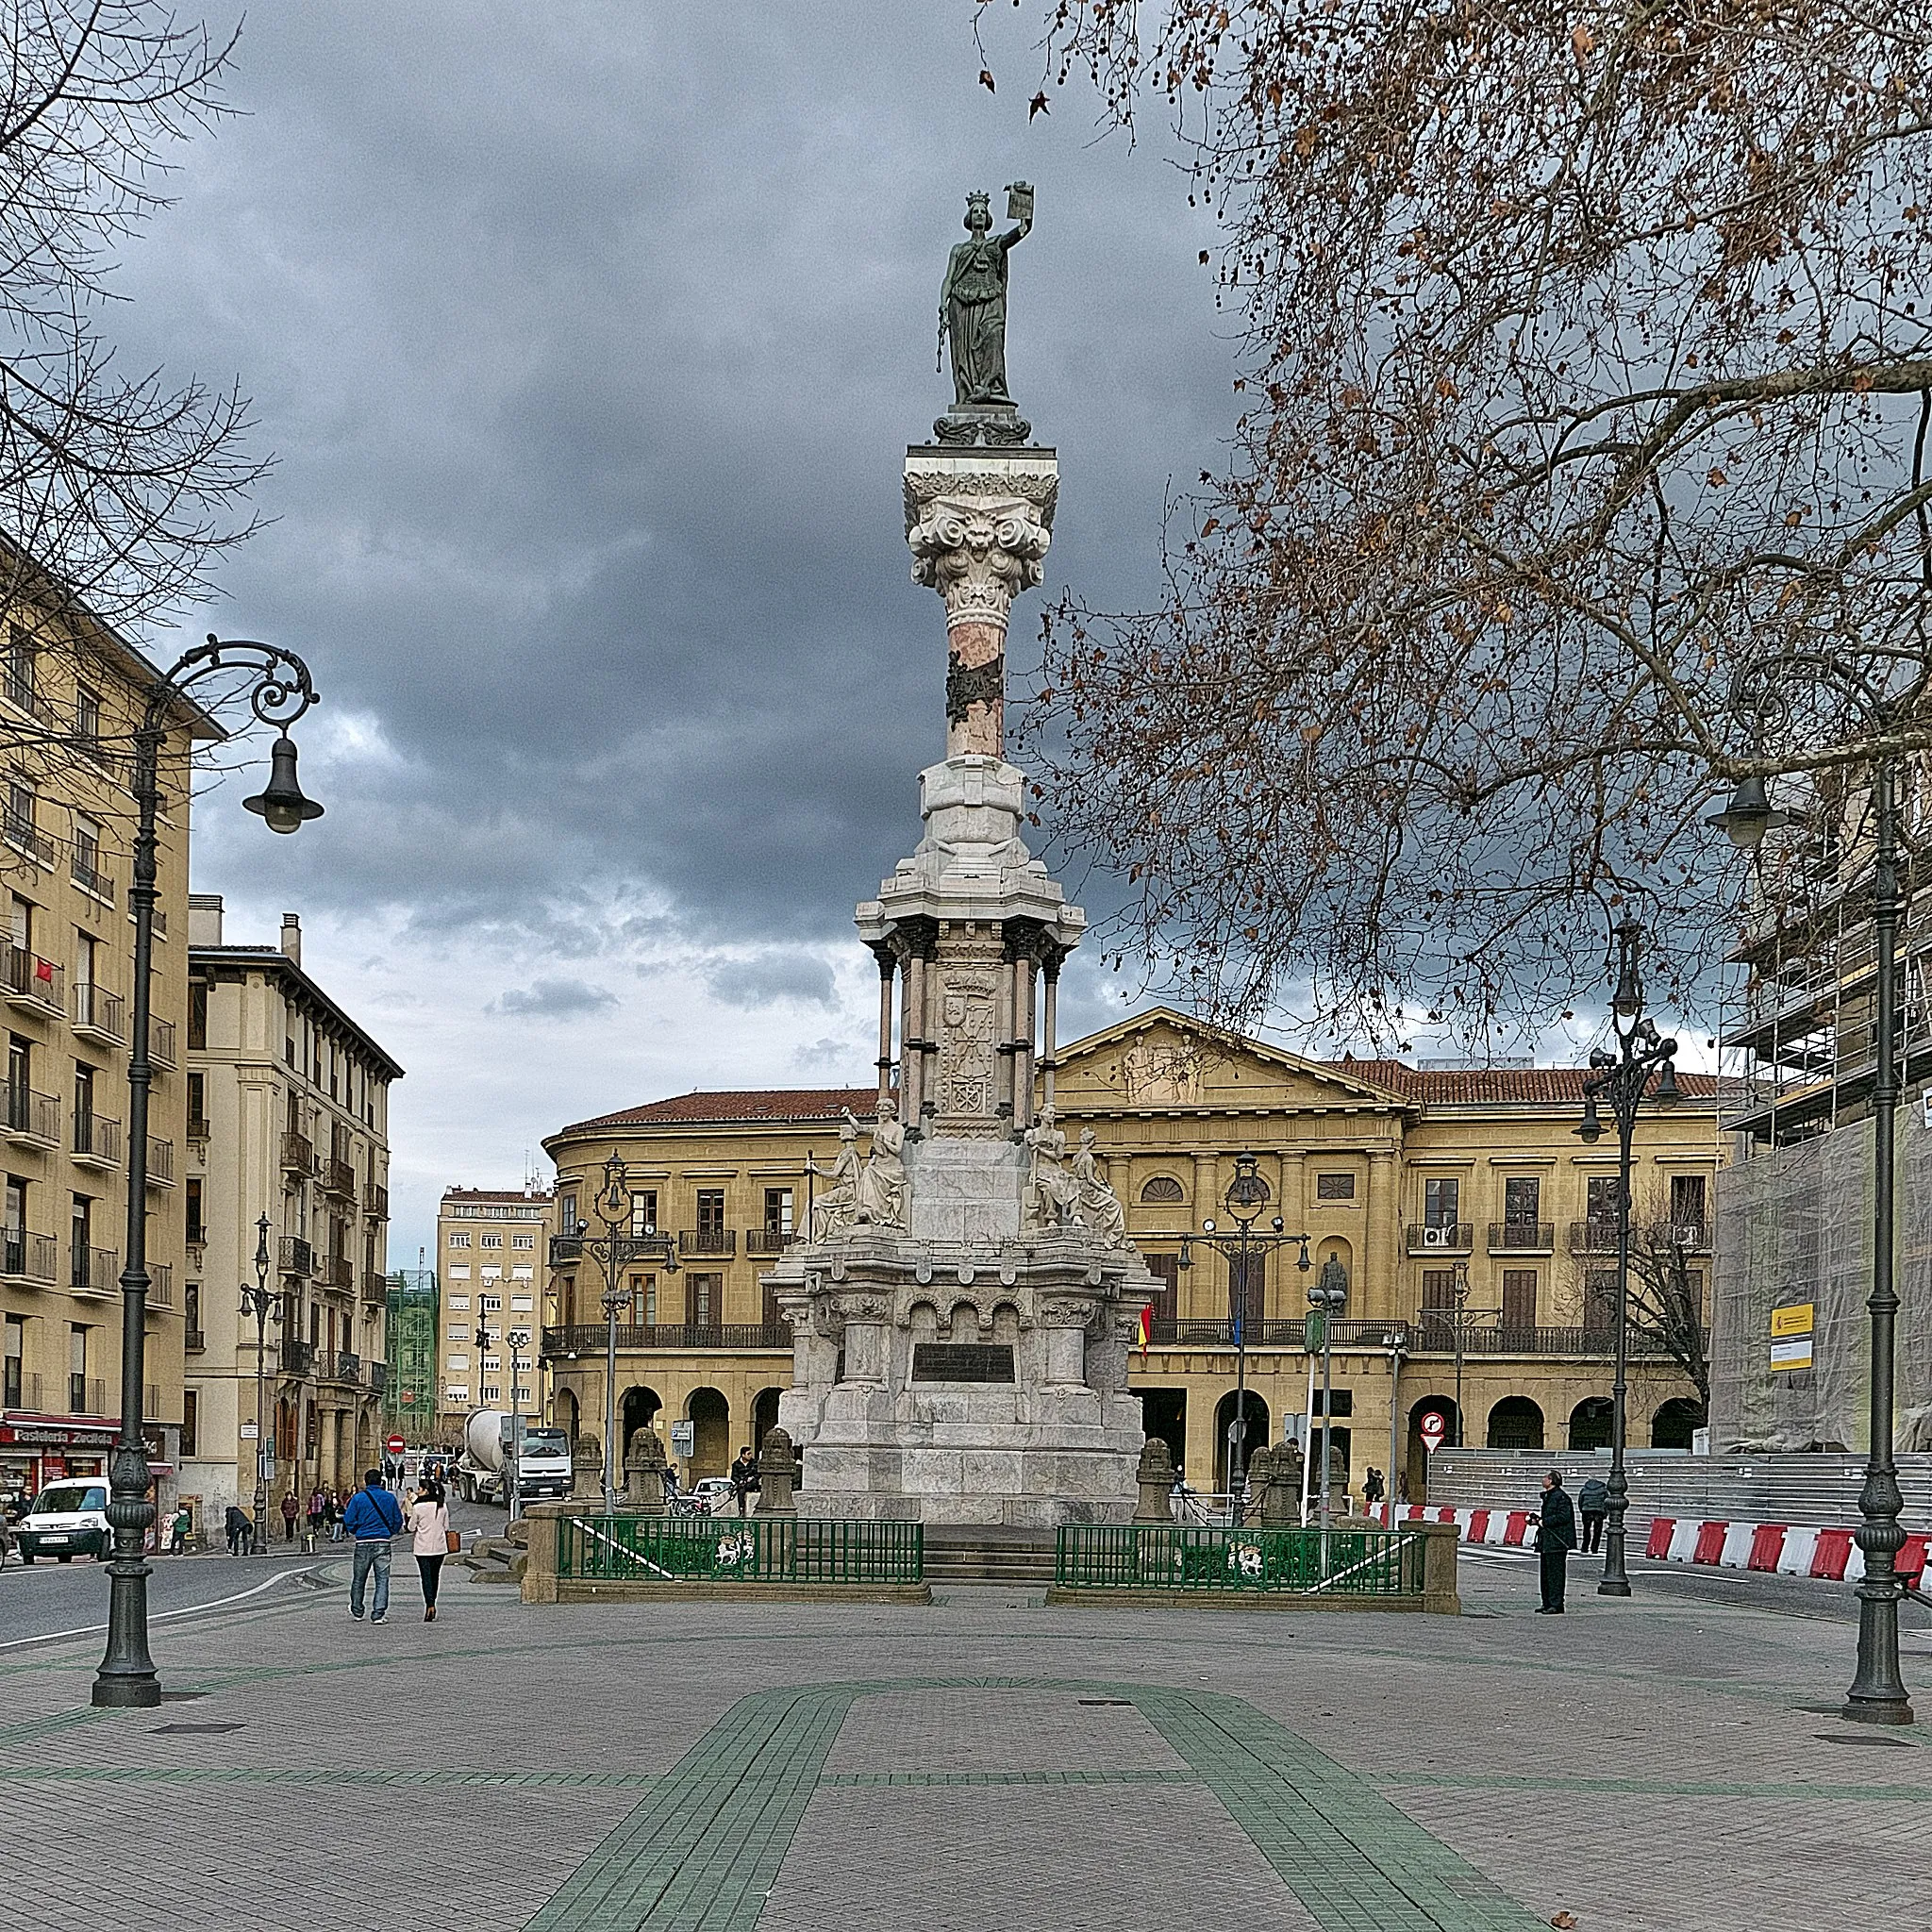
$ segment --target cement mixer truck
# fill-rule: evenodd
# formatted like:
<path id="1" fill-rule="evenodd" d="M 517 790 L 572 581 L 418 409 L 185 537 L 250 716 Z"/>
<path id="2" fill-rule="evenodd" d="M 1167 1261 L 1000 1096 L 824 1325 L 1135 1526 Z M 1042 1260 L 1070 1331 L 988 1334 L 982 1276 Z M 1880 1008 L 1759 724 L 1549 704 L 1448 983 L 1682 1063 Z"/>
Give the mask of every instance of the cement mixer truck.
<path id="1" fill-rule="evenodd" d="M 456 1467 L 452 1486 L 470 1502 L 505 1500 L 508 1473 L 514 1464 L 520 1503 L 547 1497 L 567 1498 L 573 1486 L 570 1449 L 566 1432 L 495 1409 L 473 1411 L 467 1421 L 464 1451 Z"/>

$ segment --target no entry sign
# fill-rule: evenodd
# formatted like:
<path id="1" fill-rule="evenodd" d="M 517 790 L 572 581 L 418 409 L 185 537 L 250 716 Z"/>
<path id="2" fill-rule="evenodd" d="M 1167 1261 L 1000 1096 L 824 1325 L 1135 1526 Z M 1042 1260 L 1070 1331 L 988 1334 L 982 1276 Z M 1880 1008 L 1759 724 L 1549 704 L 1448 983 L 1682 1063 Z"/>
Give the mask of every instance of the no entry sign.
<path id="1" fill-rule="evenodd" d="M 392 1457 L 398 1457 L 404 1454 L 406 1447 L 405 1438 L 400 1434 L 391 1434 L 387 1438 L 385 1446 L 388 1454 Z"/>
<path id="2" fill-rule="evenodd" d="M 1418 1425 L 1421 1436 L 1426 1450 L 1432 1453 L 1441 1445 L 1446 1436 L 1446 1418 L 1441 1411 L 1429 1410 L 1420 1418 Z"/>

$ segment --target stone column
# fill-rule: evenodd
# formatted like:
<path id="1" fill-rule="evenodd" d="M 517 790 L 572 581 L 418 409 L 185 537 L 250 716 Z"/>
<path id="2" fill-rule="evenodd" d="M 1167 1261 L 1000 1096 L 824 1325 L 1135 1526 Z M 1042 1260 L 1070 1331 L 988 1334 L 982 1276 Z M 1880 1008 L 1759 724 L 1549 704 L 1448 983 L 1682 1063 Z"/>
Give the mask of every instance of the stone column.
<path id="1" fill-rule="evenodd" d="M 1014 1126 L 1020 1130 L 1032 1124 L 1034 1118 L 1034 1057 L 1033 1050 L 1034 961 L 1030 952 L 1023 952 L 1014 960 L 1013 1045 Z"/>
<path id="2" fill-rule="evenodd" d="M 882 1386 L 887 1379 L 889 1307 L 883 1297 L 858 1295 L 841 1298 L 834 1306 L 843 1321 L 845 1383 Z"/>
<path id="3" fill-rule="evenodd" d="M 1412 1317 L 1414 1312 L 1400 1308 L 1397 1285 L 1402 1276 L 1397 1193 L 1399 1172 L 1393 1148 L 1370 1149 L 1365 1239 L 1354 1275 L 1351 1314 L 1362 1319 Z"/>
<path id="4" fill-rule="evenodd" d="M 1048 1302 L 1041 1305 L 1040 1319 L 1046 1337 L 1046 1384 L 1050 1387 L 1074 1387 L 1084 1385 L 1086 1331 L 1092 1310 L 1085 1301 Z"/>
<path id="5" fill-rule="evenodd" d="M 1193 1156 L 1194 1180 L 1191 1224 L 1197 1230 L 1206 1217 L 1224 1222 L 1226 1217 L 1218 1181 L 1218 1156 L 1212 1151 L 1196 1151 Z"/>
<path id="6" fill-rule="evenodd" d="M 996 1053 L 998 1061 L 996 1112 L 1011 1124 L 1018 1124 L 1014 1078 L 1015 1052 L 1013 1021 L 1015 963 L 1009 957 L 1000 964 L 996 1006 Z"/>
<path id="7" fill-rule="evenodd" d="M 884 1099 L 889 1092 L 893 1060 L 892 1044 L 892 987 L 894 961 L 890 948 L 882 944 L 874 948 L 880 974 L 879 1052 L 876 1063 L 879 1098 Z"/>
<path id="8" fill-rule="evenodd" d="M 925 959 L 917 952 L 911 952 L 901 967 L 906 991 L 901 1029 L 900 1055 L 900 1117 L 908 1129 L 918 1130 L 921 1124 L 924 1087 L 924 1059 L 923 1045 L 925 1030 Z"/>
<path id="9" fill-rule="evenodd" d="M 947 756 L 1002 756 L 1006 634 L 1013 596 L 1041 581 L 1057 497 L 1058 465 L 1051 450 L 1006 447 L 994 449 L 909 449 L 905 475 L 906 526 L 914 579 L 938 591 L 945 602 L 948 626 Z"/>
<path id="10" fill-rule="evenodd" d="M 1057 1069 L 1057 997 L 1060 960 L 1058 951 L 1048 957 L 1043 967 L 1044 991 L 1040 1066 L 1042 1076 L 1042 1105 L 1048 1107 L 1055 1106 L 1055 1075 Z"/>

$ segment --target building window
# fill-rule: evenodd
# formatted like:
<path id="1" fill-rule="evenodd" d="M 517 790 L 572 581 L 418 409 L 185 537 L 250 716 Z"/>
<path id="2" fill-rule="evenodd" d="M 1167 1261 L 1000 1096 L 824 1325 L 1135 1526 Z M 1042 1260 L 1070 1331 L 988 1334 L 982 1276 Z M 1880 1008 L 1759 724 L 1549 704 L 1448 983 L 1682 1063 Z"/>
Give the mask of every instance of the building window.
<path id="1" fill-rule="evenodd" d="M 197 1282 L 188 1282 L 185 1287 L 184 1299 L 184 1318 L 186 1329 L 197 1333 L 201 1330 L 200 1306 L 201 1284 Z"/>
<path id="2" fill-rule="evenodd" d="M 189 1177 L 186 1182 L 186 1241 L 192 1244 L 203 1243 L 206 1238 L 203 1215 L 204 1183 L 200 1177 Z"/>
<path id="3" fill-rule="evenodd" d="M 687 1321 L 694 1327 L 708 1327 L 720 1321 L 723 1299 L 723 1274 L 699 1272 L 687 1274 Z"/>
<path id="4" fill-rule="evenodd" d="M 501 1296 L 491 1295 L 480 1296 L 479 1305 L 482 1311 L 486 1313 L 501 1311 Z"/>
<path id="5" fill-rule="evenodd" d="M 517 1233 L 512 1236 L 512 1249 L 519 1251 L 532 1251 L 535 1245 L 535 1238 L 533 1233 Z"/>
<path id="6" fill-rule="evenodd" d="M 636 1239 L 658 1231 L 658 1195 L 656 1190 L 632 1191 L 630 1198 L 631 1208 L 631 1236 Z M 566 1200 L 575 1214 L 575 1196 L 567 1196 Z"/>
<path id="7" fill-rule="evenodd" d="M 534 1298 L 529 1295 L 519 1296 L 513 1295 L 510 1302 L 510 1308 L 513 1313 L 534 1313 Z"/>
<path id="8" fill-rule="evenodd" d="M 24 709 L 32 710 L 36 708 L 38 680 L 37 666 L 38 649 L 32 634 L 24 625 L 10 624 L 8 628 L 4 663 L 0 675 L 8 701 Z"/>
<path id="9" fill-rule="evenodd" d="M 469 1281 L 472 1272 L 468 1264 L 453 1264 L 445 1271 L 452 1281 Z"/>
<path id="10" fill-rule="evenodd" d="M 1451 1176 L 1427 1178 L 1424 1184 L 1424 1222 L 1425 1226 L 1432 1229 L 1454 1227 L 1459 1223 L 1459 1178 Z"/>
<path id="11" fill-rule="evenodd" d="M 1356 1174 L 1352 1173 L 1323 1173 L 1316 1175 L 1316 1197 L 1318 1201 L 1353 1201 L 1356 1197 Z"/>
<path id="12" fill-rule="evenodd" d="M 1185 1199 L 1182 1182 L 1171 1175 L 1160 1174 L 1149 1178 L 1141 1189 L 1140 1198 L 1143 1204 L 1179 1204 Z"/>
<path id="13" fill-rule="evenodd" d="M 1616 1329 L 1618 1309 L 1617 1274 L 1614 1270 L 1591 1270 L 1586 1274 L 1584 1281 L 1584 1327 L 1587 1334 L 1599 1338 L 1613 1335 Z"/>
<path id="14" fill-rule="evenodd" d="M 479 1392 L 481 1400 L 486 1406 L 501 1401 L 501 1385 L 484 1385 Z"/>
<path id="15" fill-rule="evenodd" d="M 79 1324 L 71 1324 L 69 1357 L 69 1411 L 75 1414 L 88 1413 L 89 1327 Z"/>
<path id="16" fill-rule="evenodd" d="M 98 822 L 75 812 L 73 816 L 72 877 L 84 889 L 100 896 L 108 896 L 110 883 L 102 865 L 102 833 Z"/>
<path id="17" fill-rule="evenodd" d="M 503 1246 L 503 1240 L 500 1234 L 484 1233 L 480 1238 L 479 1244 L 483 1250 L 501 1250 Z"/>
<path id="18" fill-rule="evenodd" d="M 465 1372 L 471 1367 L 468 1353 L 452 1353 L 447 1357 L 446 1365 L 451 1371 Z"/>
<path id="19" fill-rule="evenodd" d="M 70 1220 L 70 1282 L 73 1287 L 85 1288 L 91 1286 L 92 1242 L 92 1200 L 77 1194 L 72 1197 Z"/>
<path id="20" fill-rule="evenodd" d="M 5 838 L 31 853 L 36 840 L 37 799 L 33 785 L 16 774 L 8 778 L 4 824 Z"/>
<path id="21" fill-rule="evenodd" d="M 24 1389 L 25 1318 L 17 1315 L 7 1315 L 4 1326 L 4 1355 L 0 1355 L 0 1408 L 18 1409 L 25 1407 Z"/>
<path id="22" fill-rule="evenodd" d="M 657 1278 L 655 1274 L 632 1274 L 629 1278 L 631 1300 L 631 1321 L 645 1326 L 655 1326 L 658 1322 Z"/>
<path id="23" fill-rule="evenodd" d="M 1156 1328 L 1155 1339 L 1165 1339 L 1172 1331 L 1162 1326 L 1175 1322 L 1178 1312 L 1178 1256 L 1171 1253 L 1145 1256 L 1146 1264 L 1157 1284 L 1150 1313 Z"/>
<path id="24" fill-rule="evenodd" d="M 205 1138 L 207 1133 L 206 1074 L 196 1072 L 187 1075 L 187 1110 L 189 1134 L 194 1138 Z"/>
<path id="25" fill-rule="evenodd" d="M 1504 1224 L 1510 1227 L 1535 1226 L 1540 1223 L 1541 1204 L 1541 1181 L 1539 1176 L 1508 1176 L 1505 1182 L 1504 1208 Z"/>
<path id="26" fill-rule="evenodd" d="M 85 685 L 78 685 L 75 693 L 75 715 L 76 734 L 84 750 L 92 752 L 97 749 L 102 734 L 102 699 L 98 691 Z"/>
<path id="27" fill-rule="evenodd" d="M 1502 1273 L 1502 1296 L 1501 1324 L 1505 1330 L 1533 1330 L 1537 1324 L 1538 1274 L 1536 1270 L 1507 1269 Z"/>
<path id="28" fill-rule="evenodd" d="M 1422 1272 L 1421 1325 L 1424 1346 L 1439 1347 L 1453 1343 L 1457 1306 L 1455 1270 L 1430 1269 Z"/>
<path id="29" fill-rule="evenodd" d="M 191 1050 L 205 1050 L 208 1042 L 208 987 L 205 980 L 195 979 L 191 981 L 189 991 L 188 1025 L 188 1045 Z"/>
<path id="30" fill-rule="evenodd" d="M 1619 1199 L 1620 1182 L 1615 1175 L 1590 1176 L 1586 1182 L 1586 1219 L 1592 1245 L 1614 1244 L 1619 1219 Z"/>
<path id="31" fill-rule="evenodd" d="M 472 1245 L 472 1238 L 468 1232 L 454 1232 L 449 1235 L 447 1244 L 452 1250 L 469 1250 Z"/>
<path id="32" fill-rule="evenodd" d="M 180 1454 L 184 1459 L 192 1458 L 198 1455 L 198 1392 L 189 1389 L 183 1394 L 183 1416 L 180 1433 Z"/>
<path id="33" fill-rule="evenodd" d="M 764 1191 L 764 1229 L 770 1235 L 789 1237 L 793 1229 L 792 1191 L 789 1188 L 767 1188 Z"/>
<path id="34" fill-rule="evenodd" d="M 447 1307 L 454 1312 L 468 1312 L 471 1307 L 470 1298 L 466 1295 L 453 1295 L 448 1298 Z"/>
<path id="35" fill-rule="evenodd" d="M 1696 1230 L 1693 1240 L 1701 1237 L 1707 1222 L 1707 1177 L 1701 1174 L 1679 1174 L 1671 1178 L 1670 1217 L 1673 1227 L 1681 1230 Z"/>
<path id="36" fill-rule="evenodd" d="M 470 1330 L 467 1324 L 451 1325 L 447 1332 L 446 1340 L 452 1343 L 467 1343 L 470 1340 Z"/>
<path id="37" fill-rule="evenodd" d="M 572 1237 L 575 1232 L 578 1221 L 577 1195 L 574 1191 L 560 1195 L 558 1199 L 558 1229 L 561 1234 Z"/>
<path id="38" fill-rule="evenodd" d="M 696 1231 L 701 1242 L 720 1241 L 724 1233 L 725 1196 L 723 1189 L 704 1189 L 698 1191 L 696 1196 Z"/>

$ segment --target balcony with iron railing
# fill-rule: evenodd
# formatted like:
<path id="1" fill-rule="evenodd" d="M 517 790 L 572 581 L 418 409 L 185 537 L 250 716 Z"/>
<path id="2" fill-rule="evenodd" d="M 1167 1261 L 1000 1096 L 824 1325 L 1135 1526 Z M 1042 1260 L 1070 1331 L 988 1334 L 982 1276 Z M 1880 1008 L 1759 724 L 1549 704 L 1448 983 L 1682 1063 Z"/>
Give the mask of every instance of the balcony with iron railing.
<path id="1" fill-rule="evenodd" d="M 1445 1224 L 1409 1224 L 1407 1228 L 1407 1251 L 1410 1256 L 1455 1255 L 1469 1256 L 1473 1246 L 1473 1224 L 1464 1223 Z"/>
<path id="2" fill-rule="evenodd" d="M 4 1108 L 0 1108 L 0 1137 L 47 1151 L 58 1147 L 60 1141 L 59 1103 L 56 1096 L 38 1092 L 21 1085 L 9 1084 L 4 1088 Z"/>
<path id="3" fill-rule="evenodd" d="M 373 1361 L 366 1364 L 367 1383 L 372 1393 L 380 1394 L 386 1392 L 389 1385 L 388 1364 L 380 1361 Z"/>
<path id="4" fill-rule="evenodd" d="M 106 1385 L 103 1379 L 71 1373 L 67 1379 L 67 1412 L 72 1415 L 103 1416 L 108 1415 Z"/>
<path id="5" fill-rule="evenodd" d="M 777 1256 L 800 1238 L 800 1231 L 771 1225 L 746 1229 L 745 1234 L 745 1252 L 747 1256 L 767 1257 Z"/>
<path id="6" fill-rule="evenodd" d="M 1489 1224 L 1488 1245 L 1491 1255 L 1529 1254 L 1553 1254 L 1555 1242 L 1555 1224 L 1506 1221 Z"/>
<path id="7" fill-rule="evenodd" d="M 356 1272 L 349 1258 L 343 1256 L 325 1256 L 318 1258 L 317 1278 L 323 1288 L 332 1290 L 353 1290 L 356 1284 Z"/>
<path id="8" fill-rule="evenodd" d="M 10 1280 L 52 1286 L 58 1279 L 59 1268 L 59 1245 L 58 1238 L 21 1228 L 6 1228 L 0 1235 L 0 1275 Z"/>
<path id="9" fill-rule="evenodd" d="M 620 1352 L 659 1352 L 669 1350 L 791 1350 L 791 1329 L 783 1323 L 708 1324 L 618 1324 L 615 1342 Z M 607 1327 L 602 1323 L 546 1326 L 541 1332 L 541 1353 L 546 1357 L 601 1354 L 607 1346 Z"/>
<path id="10" fill-rule="evenodd" d="M 158 1066 L 172 1069 L 177 1065 L 176 1039 L 177 1030 L 173 1021 L 151 1014 L 149 1022 L 149 1057 L 152 1063 Z"/>
<path id="11" fill-rule="evenodd" d="M 56 844 L 51 837 L 40 831 L 29 819 L 9 811 L 0 811 L 0 839 L 40 865 L 53 867 L 56 857 Z"/>
<path id="12" fill-rule="evenodd" d="M 295 1174 L 305 1179 L 311 1177 L 315 1170 L 314 1147 L 308 1138 L 298 1133 L 286 1131 L 281 1135 L 280 1149 L 280 1166 L 284 1172 Z"/>
<path id="13" fill-rule="evenodd" d="M 43 1414 L 43 1382 L 40 1372 L 25 1372 L 18 1357 L 8 1357 L 0 1370 L 0 1409 Z"/>
<path id="14" fill-rule="evenodd" d="M 314 1372 L 317 1354 L 316 1344 L 300 1339 L 291 1339 L 282 1341 L 278 1350 L 281 1374 L 298 1377 L 308 1377 Z"/>
<path id="15" fill-rule="evenodd" d="M 146 1182 L 149 1187 L 163 1188 L 173 1187 L 175 1180 L 174 1147 L 171 1141 L 150 1135 L 148 1142 Z"/>
<path id="16" fill-rule="evenodd" d="M 184 1352 L 188 1354 L 202 1354 L 206 1348 L 206 1339 L 204 1331 L 196 1327 L 184 1328 Z"/>
<path id="17" fill-rule="evenodd" d="M 206 1143 L 210 1137 L 210 1127 L 208 1119 L 205 1112 L 191 1111 L 187 1116 L 186 1126 L 186 1138 L 192 1143 Z"/>
<path id="18" fill-rule="evenodd" d="M 386 1185 L 371 1181 L 364 1190 L 363 1211 L 370 1219 L 383 1221 L 389 1219 L 389 1193 Z"/>
<path id="19" fill-rule="evenodd" d="M 172 1311 L 175 1306 L 173 1267 L 169 1262 L 150 1261 L 146 1264 L 149 1281 L 146 1298 L 148 1308 Z"/>
<path id="20" fill-rule="evenodd" d="M 73 850 L 70 872 L 73 882 L 83 891 L 111 906 L 115 903 L 116 891 L 114 880 L 88 857 L 85 848 L 77 846 Z"/>
<path id="21" fill-rule="evenodd" d="M 98 1113 L 75 1111 L 72 1119 L 71 1152 L 75 1162 L 105 1172 L 119 1166 L 122 1157 L 122 1133 L 120 1121 Z"/>
<path id="22" fill-rule="evenodd" d="M 1615 1355 L 1615 1328 L 1607 1324 L 1574 1326 L 1518 1325 L 1485 1322 L 1463 1326 L 1461 1352 L 1465 1357 L 1508 1356 L 1600 1357 Z M 1411 1353 L 1453 1356 L 1457 1351 L 1456 1324 L 1446 1311 L 1424 1310 L 1409 1331 L 1407 1347 Z M 1668 1357 L 1670 1351 L 1661 1339 L 1633 1330 L 1628 1337 L 1628 1352 L 1632 1357 L 1654 1358 Z"/>
<path id="23" fill-rule="evenodd" d="M 325 1193 L 353 1201 L 356 1190 L 356 1175 L 352 1165 L 346 1159 L 331 1157 L 318 1159 L 316 1165 L 316 1177 L 318 1185 Z"/>
<path id="24" fill-rule="evenodd" d="M 728 1257 L 736 1254 L 736 1230 L 727 1227 L 680 1231 L 677 1240 L 679 1255 L 686 1256 Z"/>
<path id="25" fill-rule="evenodd" d="M 355 1385 L 360 1378 L 360 1357 L 353 1351 L 342 1350 L 331 1354 L 325 1352 L 320 1358 L 319 1375 L 322 1380 Z"/>
<path id="26" fill-rule="evenodd" d="M 44 1017 L 62 1018 L 65 1014 L 65 972 L 58 963 L 8 942 L 0 942 L 0 998 Z"/>
<path id="27" fill-rule="evenodd" d="M 1618 1247 L 1618 1219 L 1613 1213 L 1572 1222 L 1569 1228 L 1569 1248 L 1572 1255 L 1615 1255 Z"/>
<path id="28" fill-rule="evenodd" d="M 70 1241 L 68 1258 L 69 1262 L 67 1285 L 72 1292 L 102 1294 L 119 1293 L 119 1258 L 116 1251 Z"/>
<path id="29" fill-rule="evenodd" d="M 557 1235 L 550 1238 L 548 1248 L 548 1263 L 553 1269 L 575 1265 L 580 1260 L 582 1253 L 582 1239 L 575 1235 Z"/>
<path id="30" fill-rule="evenodd" d="M 312 1273 L 314 1264 L 314 1252 L 310 1242 L 306 1238 L 285 1235 L 279 1238 L 278 1268 L 281 1274 L 307 1276 Z"/>
<path id="31" fill-rule="evenodd" d="M 71 1024 L 75 1034 L 95 1043 L 116 1046 L 125 1045 L 127 1038 L 125 1007 L 122 997 L 94 983 L 75 983 L 71 989 Z"/>
<path id="32" fill-rule="evenodd" d="M 389 1289 L 389 1281 L 387 1276 L 377 1272 L 365 1270 L 361 1279 L 361 1300 L 366 1307 L 378 1307 L 386 1306 Z"/>

